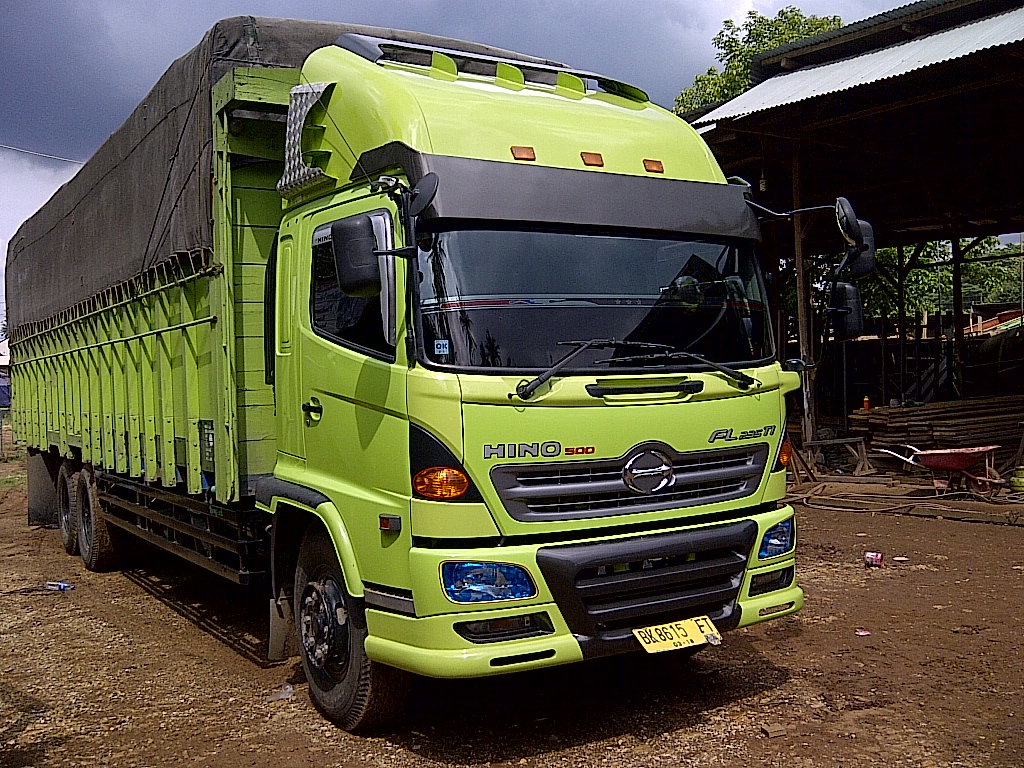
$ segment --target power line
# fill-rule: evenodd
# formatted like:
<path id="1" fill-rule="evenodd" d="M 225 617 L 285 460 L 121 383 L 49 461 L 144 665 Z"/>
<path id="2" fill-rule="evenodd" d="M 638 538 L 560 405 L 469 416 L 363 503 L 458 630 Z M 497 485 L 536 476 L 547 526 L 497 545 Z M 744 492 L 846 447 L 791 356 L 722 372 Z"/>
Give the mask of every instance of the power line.
<path id="1" fill-rule="evenodd" d="M 84 165 L 84 161 L 79 161 L 43 153 L 33 151 L 4 144 L 0 144 L 0 148 L 7 149 L 13 151 L 40 157 L 57 160 L 79 165 Z"/>

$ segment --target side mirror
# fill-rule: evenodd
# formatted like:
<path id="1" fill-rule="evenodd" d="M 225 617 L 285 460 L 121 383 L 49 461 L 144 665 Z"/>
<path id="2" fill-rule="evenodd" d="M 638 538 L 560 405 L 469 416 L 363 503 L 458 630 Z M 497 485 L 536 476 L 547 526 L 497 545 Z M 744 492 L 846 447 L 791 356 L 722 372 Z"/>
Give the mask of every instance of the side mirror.
<path id="1" fill-rule="evenodd" d="M 783 370 L 788 371 L 793 371 L 798 373 L 802 373 L 812 367 L 807 362 L 800 358 L 791 358 L 784 361 L 783 366 Z"/>
<path id="2" fill-rule="evenodd" d="M 853 208 L 849 201 L 844 197 L 838 197 L 835 208 L 838 226 L 843 237 L 850 246 L 861 247 L 863 243 L 863 236 L 860 225 Z"/>
<path id="3" fill-rule="evenodd" d="M 355 297 L 372 297 L 380 294 L 382 285 L 373 223 L 369 215 L 361 215 L 342 219 L 333 223 L 331 227 L 332 247 L 340 289 L 345 295 Z"/>
<path id="4" fill-rule="evenodd" d="M 857 221 L 862 234 L 863 242 L 859 250 L 852 253 L 848 258 L 847 265 L 848 275 L 851 280 L 859 280 L 873 273 L 876 267 L 876 257 L 875 240 L 871 224 L 862 220 Z"/>
<path id="5" fill-rule="evenodd" d="M 833 287 L 829 310 L 831 318 L 834 337 L 837 341 L 847 341 L 861 335 L 864 330 L 864 318 L 860 292 L 858 288 L 850 283 L 838 282 Z"/>

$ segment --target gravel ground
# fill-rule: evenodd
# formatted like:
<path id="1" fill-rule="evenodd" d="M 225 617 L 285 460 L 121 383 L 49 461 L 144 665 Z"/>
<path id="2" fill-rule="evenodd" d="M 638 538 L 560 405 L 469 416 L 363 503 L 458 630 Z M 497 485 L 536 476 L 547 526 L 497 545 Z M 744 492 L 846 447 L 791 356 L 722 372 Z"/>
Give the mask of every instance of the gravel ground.
<path id="1" fill-rule="evenodd" d="M 0 766 L 396 766 L 815 766 L 1005 767 L 1024 766 L 1024 670 L 1021 659 L 1024 527 L 804 508 L 800 517 L 799 579 L 807 592 L 806 610 L 793 617 L 728 634 L 723 644 L 688 660 L 670 653 L 621 657 L 537 672 L 471 681 L 417 680 L 409 713 L 394 731 L 367 738 L 353 737 L 320 718 L 312 707 L 297 660 L 274 665 L 262 661 L 267 636 L 264 599 L 155 552 L 140 553 L 131 571 L 95 575 L 62 552 L 57 531 L 26 525 L 24 465 L 15 460 L 0 467 Z M 866 549 L 886 552 L 886 568 L 867 570 L 862 564 Z M 38 589 L 45 580 L 73 582 L 75 589 L 62 594 Z M 295 696 L 271 703 L 266 700 L 288 682 Z"/>

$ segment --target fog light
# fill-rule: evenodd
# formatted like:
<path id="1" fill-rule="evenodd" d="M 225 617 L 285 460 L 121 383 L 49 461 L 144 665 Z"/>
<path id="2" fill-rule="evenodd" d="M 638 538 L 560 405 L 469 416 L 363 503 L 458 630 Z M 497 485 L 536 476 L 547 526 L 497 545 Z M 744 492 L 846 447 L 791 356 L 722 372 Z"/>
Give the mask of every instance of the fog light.
<path id="1" fill-rule="evenodd" d="M 791 585 L 794 577 L 794 567 L 790 566 L 786 568 L 764 574 L 754 575 L 751 580 L 748 593 L 751 597 L 783 589 Z"/>
<path id="2" fill-rule="evenodd" d="M 442 565 L 442 585 L 447 596 L 452 602 L 461 603 L 523 599 L 535 597 L 537 590 L 526 569 L 520 566 L 506 563 L 471 562 L 447 562 Z"/>
<path id="3" fill-rule="evenodd" d="M 794 518 L 790 517 L 770 529 L 764 534 L 759 553 L 759 559 L 767 559 L 787 553 L 793 549 L 795 544 L 795 534 Z"/>
<path id="4" fill-rule="evenodd" d="M 537 613 L 479 621 L 461 622 L 454 625 L 456 632 L 469 641 L 475 643 L 488 643 L 548 635 L 554 632 L 553 624 L 546 612 Z"/>

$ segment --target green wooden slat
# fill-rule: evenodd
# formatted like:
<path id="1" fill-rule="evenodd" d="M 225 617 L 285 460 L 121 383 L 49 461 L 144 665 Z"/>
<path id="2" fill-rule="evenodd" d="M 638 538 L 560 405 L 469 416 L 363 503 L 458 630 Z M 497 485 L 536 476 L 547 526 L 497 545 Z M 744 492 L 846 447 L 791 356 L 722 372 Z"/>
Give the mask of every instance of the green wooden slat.
<path id="1" fill-rule="evenodd" d="M 162 484 L 166 487 L 176 486 L 175 433 L 175 384 L 174 359 L 175 343 L 178 339 L 178 335 L 173 333 L 164 333 L 157 336 L 158 376 L 160 392 L 160 470 Z M 172 310 L 172 297 L 177 292 L 165 291 L 157 296 L 157 307 L 159 316 L 158 327 L 166 328 L 176 323 Z"/>
<path id="2" fill-rule="evenodd" d="M 55 430 L 58 434 L 58 449 L 61 456 L 66 456 L 68 452 L 67 440 L 68 428 L 69 396 L 67 357 L 66 352 L 67 346 L 65 328 L 60 328 L 53 336 L 54 351 L 60 356 L 51 361 L 55 371 L 54 381 L 55 385 L 56 406 L 53 414 Z"/>
<path id="3" fill-rule="evenodd" d="M 144 475 L 147 482 L 153 482 L 157 480 L 159 473 L 156 442 L 157 432 L 157 410 L 156 337 L 150 334 L 141 340 L 141 358 L 140 366 L 143 421 L 143 445 Z M 146 296 L 140 300 L 140 333 L 150 333 L 156 329 L 154 318 L 155 296 Z"/>
<path id="4" fill-rule="evenodd" d="M 96 464 L 100 463 L 101 451 L 100 423 L 101 419 L 100 383 L 97 359 L 98 355 L 96 349 L 88 349 L 83 353 L 85 358 L 85 384 L 88 394 L 87 432 L 89 436 L 87 448 L 83 448 L 83 461 Z M 85 319 L 80 324 L 83 342 L 87 345 L 95 341 L 90 319 Z"/>
<path id="5" fill-rule="evenodd" d="M 127 473 L 129 466 L 128 446 L 126 438 L 127 424 L 126 403 L 127 399 L 126 370 L 126 346 L 112 344 L 112 382 L 114 413 L 113 422 L 113 437 L 115 449 L 114 468 L 118 473 Z M 123 310 L 118 309 L 109 316 L 107 327 L 107 339 L 117 338 L 123 328 Z"/>
<path id="6" fill-rule="evenodd" d="M 142 362 L 141 355 L 141 340 L 134 339 L 124 344 L 126 364 L 125 377 L 127 410 L 126 429 L 128 433 L 129 473 L 131 477 L 141 477 L 143 473 L 142 464 L 142 443 L 141 436 L 143 415 L 141 389 Z M 122 309 L 123 323 L 121 333 L 122 338 L 135 336 L 142 330 L 139 326 L 139 307 L 137 302 L 128 305 Z"/>
<path id="7" fill-rule="evenodd" d="M 189 493 L 199 494 L 202 490 L 199 426 L 200 415 L 199 384 L 199 363 L 198 330 L 194 325 L 181 330 L 183 344 L 181 348 L 183 377 L 185 436 L 185 474 L 186 486 Z M 194 283 L 179 287 L 182 323 L 189 323 L 197 319 L 196 305 L 198 301 Z"/>

